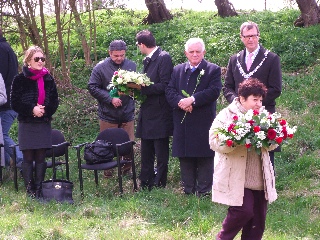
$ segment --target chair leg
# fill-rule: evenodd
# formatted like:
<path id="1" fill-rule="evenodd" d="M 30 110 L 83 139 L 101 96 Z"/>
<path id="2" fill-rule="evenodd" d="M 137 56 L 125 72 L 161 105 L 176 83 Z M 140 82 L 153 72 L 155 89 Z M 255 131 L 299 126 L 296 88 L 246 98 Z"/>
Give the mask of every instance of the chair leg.
<path id="1" fill-rule="evenodd" d="M 137 191 L 138 190 L 136 178 L 136 172 L 135 163 L 133 159 L 133 157 L 131 162 L 132 164 L 132 176 L 134 188 L 134 191 Z"/>
<path id="2" fill-rule="evenodd" d="M 98 186 L 99 182 L 98 184 L 98 171 L 96 170 L 94 170 L 94 173 L 96 186 Z"/>
<path id="3" fill-rule="evenodd" d="M 83 199 L 84 198 L 83 185 L 82 170 L 82 169 L 83 168 L 79 167 L 79 176 L 80 188 L 81 198 Z"/>
<path id="4" fill-rule="evenodd" d="M 17 172 L 18 170 L 15 164 L 14 163 L 13 170 L 14 175 L 13 173 L 14 185 L 17 192 L 18 190 L 18 173 Z M 23 173 L 22 174 L 23 176 Z"/>
<path id="5" fill-rule="evenodd" d="M 119 162 L 118 160 L 118 175 L 119 189 L 121 196 L 123 193 L 122 178 L 121 164 L 120 166 Z"/>
<path id="6" fill-rule="evenodd" d="M 3 167 L 1 165 L 0 167 L 0 181 L 1 185 L 3 182 L 2 175 L 2 171 Z"/>

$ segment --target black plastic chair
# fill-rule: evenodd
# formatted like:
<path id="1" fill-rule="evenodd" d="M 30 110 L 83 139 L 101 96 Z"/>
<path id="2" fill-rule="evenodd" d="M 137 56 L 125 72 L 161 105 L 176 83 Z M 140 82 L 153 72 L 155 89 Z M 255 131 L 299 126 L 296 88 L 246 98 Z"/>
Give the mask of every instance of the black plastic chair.
<path id="1" fill-rule="evenodd" d="M 3 144 L 0 144 L 0 184 L 4 183 L 3 182 L 3 178 L 2 173 L 3 166 L 1 166 L 1 159 L 2 161 L 1 157 L 1 153 L 2 149 L 4 146 Z"/>
<path id="2" fill-rule="evenodd" d="M 83 186 L 83 181 L 82 170 L 89 170 L 94 171 L 94 174 L 96 186 L 98 186 L 98 170 L 106 170 L 116 168 L 118 169 L 118 173 L 119 191 L 121 195 L 123 193 L 122 180 L 122 173 L 121 169 L 124 164 L 131 163 L 132 169 L 133 188 L 135 192 L 137 190 L 136 173 L 135 167 L 133 146 L 135 143 L 134 141 L 130 141 L 129 137 L 126 131 L 121 128 L 112 128 L 102 131 L 96 138 L 96 140 L 105 140 L 111 142 L 113 146 L 114 153 L 115 159 L 110 162 L 90 165 L 83 162 L 83 149 L 86 142 L 73 147 L 77 150 L 78 167 L 79 171 L 79 176 L 80 188 L 82 199 L 84 195 Z M 130 156 L 130 159 L 124 159 L 123 156 Z"/>
<path id="3" fill-rule="evenodd" d="M 52 160 L 46 162 L 47 164 L 47 168 L 52 168 L 53 174 L 53 179 L 57 178 L 56 177 L 56 171 L 58 166 L 60 166 L 65 165 L 66 171 L 66 179 L 69 180 L 69 160 L 68 151 L 70 144 L 70 143 L 66 141 L 62 132 L 56 129 L 52 129 L 52 144 L 53 144 L 51 149 L 47 150 L 46 154 L 46 158 L 50 158 Z M 13 161 L 14 181 L 14 185 L 16 190 L 18 191 L 18 169 L 21 169 L 21 162 L 17 164 L 16 163 L 16 152 L 18 145 L 17 143 L 16 145 L 12 146 L 10 146 L 14 148 L 13 154 L 14 153 Z M 62 160 L 57 161 L 56 158 L 64 158 L 63 162 Z"/>

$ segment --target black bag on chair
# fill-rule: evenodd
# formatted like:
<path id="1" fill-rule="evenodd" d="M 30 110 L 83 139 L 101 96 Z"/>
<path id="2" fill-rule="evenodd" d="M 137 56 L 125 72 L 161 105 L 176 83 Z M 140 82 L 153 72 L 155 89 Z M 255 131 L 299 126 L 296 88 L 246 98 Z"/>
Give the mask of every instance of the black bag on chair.
<path id="1" fill-rule="evenodd" d="M 111 142 L 108 142 L 104 140 L 98 140 L 91 143 L 86 144 L 84 148 L 84 160 L 85 158 L 87 164 L 93 164 L 104 163 L 112 161 L 114 157 L 113 147 Z"/>
<path id="2" fill-rule="evenodd" d="M 47 180 L 42 182 L 42 194 L 43 200 L 44 202 L 48 202 L 52 200 L 55 200 L 62 203 L 65 202 L 73 204 L 74 203 L 72 194 L 73 188 L 73 183 L 67 180 L 57 179 L 50 179 L 52 180 Z"/>

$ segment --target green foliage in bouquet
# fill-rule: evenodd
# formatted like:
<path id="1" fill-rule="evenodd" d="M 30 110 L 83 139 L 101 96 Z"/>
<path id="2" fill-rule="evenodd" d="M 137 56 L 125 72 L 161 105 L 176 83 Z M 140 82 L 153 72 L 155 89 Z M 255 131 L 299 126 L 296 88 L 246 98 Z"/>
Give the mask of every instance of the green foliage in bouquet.
<path id="1" fill-rule="evenodd" d="M 114 74 L 112 78 L 112 83 L 114 87 L 110 92 L 110 96 L 113 97 L 120 97 L 121 94 L 129 95 L 131 96 L 136 100 L 142 102 L 145 100 L 146 96 L 141 94 L 141 86 L 149 86 L 154 83 L 150 81 L 149 77 L 146 76 L 146 74 L 142 74 L 131 71 L 123 70 L 119 70 L 114 72 Z M 118 94 L 121 93 L 120 95 Z"/>

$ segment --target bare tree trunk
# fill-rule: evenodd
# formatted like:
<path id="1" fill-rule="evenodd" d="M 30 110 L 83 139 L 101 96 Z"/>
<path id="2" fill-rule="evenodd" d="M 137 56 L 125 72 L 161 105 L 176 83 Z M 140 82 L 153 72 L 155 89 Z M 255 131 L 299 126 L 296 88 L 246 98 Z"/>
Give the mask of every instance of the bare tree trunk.
<path id="1" fill-rule="evenodd" d="M 34 2 L 30 2 L 29 0 L 25 0 L 25 4 L 27 8 L 27 14 L 25 14 L 25 20 L 27 21 L 28 27 L 29 32 L 31 40 L 33 43 L 33 44 L 43 48 L 42 44 L 42 40 L 39 33 L 37 26 L 35 15 L 36 3 Z M 22 4 L 21 5 L 22 7 Z"/>
<path id="2" fill-rule="evenodd" d="M 215 0 L 215 4 L 218 10 L 218 15 L 221 17 L 225 17 L 236 16 L 238 15 L 232 3 L 231 3 L 227 0 Z"/>
<path id="3" fill-rule="evenodd" d="M 81 19 L 76 7 L 76 0 L 69 0 L 69 4 L 74 15 L 75 19 L 75 20 L 78 26 L 78 33 L 80 36 L 84 53 L 84 55 L 85 61 L 87 66 L 90 66 L 92 63 L 90 56 L 90 51 L 89 47 L 87 43 L 86 37 L 84 32 L 85 26 L 82 25 Z"/>
<path id="4" fill-rule="evenodd" d="M 94 49 L 94 59 L 96 63 L 97 61 L 97 40 L 96 42 L 97 38 L 96 23 L 95 11 L 94 7 L 92 11 L 93 19 L 93 33 Z"/>
<path id="5" fill-rule="evenodd" d="M 295 20 L 294 25 L 300 27 L 304 26 L 306 27 L 320 23 L 320 9 L 318 5 L 317 4 L 316 0 L 296 0 L 296 1 L 301 12 L 301 14 L 297 20 Z"/>
<path id="6" fill-rule="evenodd" d="M 15 17 L 18 27 L 20 38 L 20 43 L 22 47 L 23 51 L 25 51 L 28 47 L 27 34 L 24 27 L 23 23 L 23 19 L 22 19 L 20 11 L 19 4 L 16 0 L 13 5 L 14 6 L 11 6 L 14 13 Z"/>
<path id="7" fill-rule="evenodd" d="M 45 55 L 47 56 L 46 63 L 46 67 L 51 71 L 52 64 L 49 56 L 49 52 L 48 41 L 46 27 L 45 22 L 45 18 L 43 8 L 43 0 L 39 0 L 40 14 L 41 21 L 42 35 L 43 42 Z"/>
<path id="8" fill-rule="evenodd" d="M 173 18 L 171 14 L 167 8 L 163 0 L 145 0 L 145 3 L 149 11 L 149 13 L 147 17 L 143 20 L 143 22 L 148 24 L 157 23 L 163 22 L 167 20 L 171 20 Z"/>
<path id="9" fill-rule="evenodd" d="M 70 87 L 71 85 L 71 81 L 69 75 L 69 71 L 66 66 L 66 61 L 65 57 L 64 44 L 62 34 L 62 27 L 60 15 L 61 10 L 60 1 L 61 0 L 54 0 L 55 10 L 56 20 L 57 32 L 59 48 L 59 52 L 61 64 L 62 78 L 64 79 L 59 79 L 58 84 L 59 82 L 60 87 Z"/>

